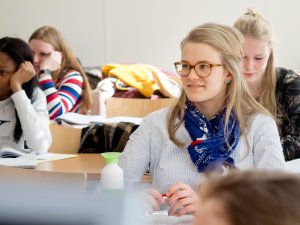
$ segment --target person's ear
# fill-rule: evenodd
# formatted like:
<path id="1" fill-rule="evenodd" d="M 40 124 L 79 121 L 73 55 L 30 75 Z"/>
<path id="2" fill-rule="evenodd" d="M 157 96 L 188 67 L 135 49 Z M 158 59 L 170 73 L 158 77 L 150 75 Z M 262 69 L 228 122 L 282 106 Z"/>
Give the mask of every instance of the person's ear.
<path id="1" fill-rule="evenodd" d="M 270 46 L 269 49 L 269 54 L 268 56 L 269 58 L 273 50 Z"/>
<path id="2" fill-rule="evenodd" d="M 233 78 L 231 74 L 228 72 L 228 74 L 226 76 L 225 81 L 224 79 L 225 84 L 229 84 Z"/>

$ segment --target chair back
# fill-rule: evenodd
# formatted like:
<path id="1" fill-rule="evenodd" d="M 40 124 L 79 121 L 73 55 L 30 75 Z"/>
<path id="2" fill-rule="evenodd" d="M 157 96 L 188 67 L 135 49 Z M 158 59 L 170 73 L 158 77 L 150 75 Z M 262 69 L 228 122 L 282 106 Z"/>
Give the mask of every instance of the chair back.
<path id="1" fill-rule="evenodd" d="M 0 224 L 13 225 L 19 224 L 26 225 L 38 225 L 70 224 L 75 225 L 92 224 L 88 218 L 88 214 L 84 212 L 86 205 L 84 201 L 86 194 L 86 175 L 82 173 L 67 173 L 44 171 L 40 171 L 33 169 L 26 169 L 2 166 L 0 166 Z M 82 218 L 84 222 L 81 221 Z"/>
<path id="2" fill-rule="evenodd" d="M 52 144 L 48 151 L 48 152 L 52 153 L 56 153 L 73 154 L 78 152 L 80 145 L 82 129 L 79 128 L 65 127 L 62 125 L 58 125 L 50 124 L 50 128 L 52 136 Z"/>
<path id="3" fill-rule="evenodd" d="M 106 102 L 106 106 L 107 110 L 106 115 L 107 117 L 124 116 L 139 117 L 143 118 L 144 117 L 148 114 L 159 109 L 173 105 L 177 102 L 178 98 L 169 98 L 153 99 L 155 100 L 149 99 L 127 98 L 123 98 L 111 97 L 113 98 L 109 98 Z"/>

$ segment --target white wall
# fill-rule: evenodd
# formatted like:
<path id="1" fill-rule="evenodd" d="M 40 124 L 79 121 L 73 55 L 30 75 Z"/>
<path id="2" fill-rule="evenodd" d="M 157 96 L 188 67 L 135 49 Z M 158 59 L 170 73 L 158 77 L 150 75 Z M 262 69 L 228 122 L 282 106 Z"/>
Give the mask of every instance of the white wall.
<path id="1" fill-rule="evenodd" d="M 102 0 L 0 0 L 0 37 L 7 36 L 14 36 L 22 38 L 27 41 L 33 31 L 42 26 L 47 25 L 53 26 L 60 30 L 71 46 L 76 55 L 78 56 L 84 65 L 101 65 L 105 62 L 104 53 L 105 46 L 104 39 L 104 5 Z"/>
<path id="2" fill-rule="evenodd" d="M 242 0 L 163 0 L 29 0 L 0 0 L 1 13 L 0 18 L 0 36 L 16 36 L 27 40 L 32 32 L 37 28 L 44 25 L 50 25 L 59 29 L 64 35 L 76 54 L 85 66 L 92 66 L 103 65 L 107 63 L 147 63 L 173 71 L 173 62 L 180 59 L 179 45 L 182 38 L 195 26 L 205 22 L 217 22 L 232 25 L 235 20 L 245 12 L 246 8 L 256 8 L 271 21 L 276 36 L 275 49 L 277 57 L 277 64 L 289 68 L 300 69 L 300 47 L 299 43 L 300 37 L 300 16 L 299 12 L 300 2 L 296 0 Z"/>

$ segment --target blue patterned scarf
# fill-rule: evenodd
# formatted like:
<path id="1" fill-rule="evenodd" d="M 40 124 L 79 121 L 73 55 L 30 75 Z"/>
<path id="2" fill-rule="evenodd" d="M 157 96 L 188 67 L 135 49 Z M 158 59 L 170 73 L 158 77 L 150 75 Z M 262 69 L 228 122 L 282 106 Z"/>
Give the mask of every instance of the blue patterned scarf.
<path id="1" fill-rule="evenodd" d="M 228 142 L 230 147 L 228 147 L 225 138 L 224 134 L 225 114 L 226 108 L 219 113 L 210 120 L 207 120 L 203 114 L 197 110 L 193 102 L 187 101 L 186 105 L 184 121 L 185 121 L 185 126 L 188 131 L 190 136 L 193 141 L 188 147 L 188 151 L 193 162 L 196 165 L 199 172 L 203 172 L 207 170 L 215 170 L 222 165 L 227 164 L 234 166 L 234 160 L 230 156 L 234 150 L 237 145 L 240 135 L 240 127 L 239 123 L 236 118 L 235 114 L 232 112 L 229 119 L 228 126 Z"/>

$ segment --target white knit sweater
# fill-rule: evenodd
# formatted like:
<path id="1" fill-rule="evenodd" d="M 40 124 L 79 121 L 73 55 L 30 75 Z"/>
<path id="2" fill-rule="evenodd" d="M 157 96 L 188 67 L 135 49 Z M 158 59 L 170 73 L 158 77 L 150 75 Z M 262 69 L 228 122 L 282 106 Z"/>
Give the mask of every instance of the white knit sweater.
<path id="1" fill-rule="evenodd" d="M 150 114 L 144 118 L 139 127 L 131 136 L 120 158 L 119 163 L 124 172 L 125 184 L 130 187 L 134 184 L 140 182 L 150 163 L 150 170 L 152 177 L 152 186 L 161 192 L 165 192 L 169 186 L 177 182 L 182 182 L 190 185 L 196 190 L 205 176 L 198 172 L 196 167 L 191 160 L 186 146 L 191 143 L 191 139 L 183 123 L 176 133 L 177 138 L 182 142 L 188 144 L 182 149 L 178 148 L 169 138 L 167 127 L 167 116 L 170 109 L 166 108 Z M 237 146 L 232 156 L 236 165 L 239 169 L 262 168 L 283 168 L 285 165 L 283 153 L 275 121 L 271 118 L 262 114 L 255 114 L 250 118 L 248 132 L 248 138 L 250 149 L 248 149 L 245 136 L 241 136 Z"/>
<path id="2" fill-rule="evenodd" d="M 28 148 L 37 152 L 37 154 L 41 154 L 47 152 L 51 144 L 52 140 L 51 134 L 49 126 L 49 119 L 47 107 L 46 98 L 42 91 L 38 87 L 34 93 L 34 97 L 33 104 L 28 98 L 24 90 L 16 92 L 7 99 L 0 101 L 0 146 L 7 145 L 18 148 L 24 148 L 25 141 Z M 13 136 L 14 131 L 16 122 L 15 108 L 17 112 L 22 126 L 23 134 L 20 139 L 18 143 L 15 142 Z"/>

